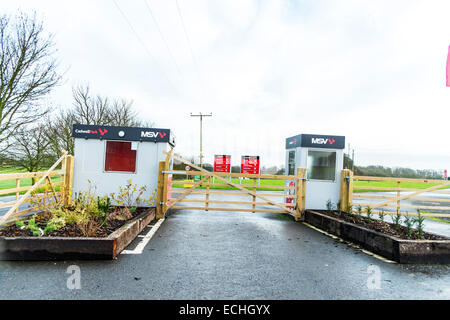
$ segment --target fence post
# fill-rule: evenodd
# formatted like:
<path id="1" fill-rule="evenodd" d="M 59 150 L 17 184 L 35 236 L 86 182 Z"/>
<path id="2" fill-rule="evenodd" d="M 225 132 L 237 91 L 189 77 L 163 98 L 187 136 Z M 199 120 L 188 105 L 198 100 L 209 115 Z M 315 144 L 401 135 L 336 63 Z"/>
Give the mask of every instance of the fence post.
<path id="1" fill-rule="evenodd" d="M 163 183 L 162 202 L 163 202 L 162 207 L 162 214 L 161 218 L 166 213 L 168 204 L 168 194 L 169 174 L 164 172 L 163 177 Z M 171 160 L 173 150 L 171 150 L 167 155 L 165 161 L 162 163 L 164 163 L 163 170 L 167 172 L 170 168 L 170 158 Z"/>
<path id="2" fill-rule="evenodd" d="M 68 206 L 71 202 L 72 190 L 73 181 L 74 161 L 74 157 L 70 155 L 66 155 L 64 159 L 62 161 L 62 169 L 64 172 L 63 194 L 64 201 L 64 205 Z"/>
<path id="3" fill-rule="evenodd" d="M 20 178 L 17 178 L 16 181 L 16 189 L 19 189 L 20 187 Z M 17 201 L 19 200 L 19 196 L 20 194 L 19 190 L 16 190 L 16 196 L 15 200 Z M 16 214 L 19 210 L 17 207 L 16 212 Z"/>
<path id="4" fill-rule="evenodd" d="M 340 186 L 340 200 L 341 210 L 343 211 L 347 211 L 349 202 L 349 190 L 348 181 L 346 178 L 348 175 L 348 169 L 344 169 L 341 171 Z"/>
<path id="5" fill-rule="evenodd" d="M 353 207 L 353 177 L 354 173 L 349 168 L 348 172 L 347 189 L 348 196 L 347 197 L 347 204 L 346 211 L 351 208 Z M 351 211 L 350 213 L 352 213 Z"/>
<path id="6" fill-rule="evenodd" d="M 159 219 L 163 218 L 163 206 L 162 208 L 163 195 L 164 187 L 163 189 L 164 181 L 164 176 L 162 172 L 164 169 L 165 164 L 164 160 L 159 162 L 158 173 L 158 183 L 157 188 L 156 209 L 156 218 Z"/>
<path id="7" fill-rule="evenodd" d="M 206 195 L 206 199 L 205 203 L 206 211 L 208 211 L 209 204 L 210 190 L 210 186 L 211 178 L 209 175 L 207 178 Z"/>
<path id="8" fill-rule="evenodd" d="M 256 196 L 253 195 L 252 198 L 252 203 L 253 201 L 252 208 L 253 209 L 252 213 L 255 213 L 255 211 L 254 211 L 256 207 L 255 203 L 256 201 Z M 255 177 L 253 180 L 254 186 L 253 191 L 256 195 L 257 190 L 256 183 L 257 185 L 257 180 Z"/>
<path id="9" fill-rule="evenodd" d="M 305 210 L 305 193 L 306 187 L 305 189 L 306 181 L 306 169 L 304 168 L 297 168 L 297 181 L 296 186 L 297 184 L 296 197 L 297 208 L 295 218 L 296 222 L 297 221 L 302 218 L 302 214 Z"/>
<path id="10" fill-rule="evenodd" d="M 400 183 L 402 182 L 398 181 L 397 182 L 397 200 L 398 198 L 397 203 L 397 215 L 401 214 L 400 213 L 400 194 L 401 196 L 400 191 Z"/>

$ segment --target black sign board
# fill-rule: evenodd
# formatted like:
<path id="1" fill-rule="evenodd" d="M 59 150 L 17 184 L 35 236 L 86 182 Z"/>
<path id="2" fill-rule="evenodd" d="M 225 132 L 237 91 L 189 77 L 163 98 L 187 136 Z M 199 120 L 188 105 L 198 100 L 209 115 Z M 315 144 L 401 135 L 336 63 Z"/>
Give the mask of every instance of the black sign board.
<path id="1" fill-rule="evenodd" d="M 96 139 L 131 141 L 167 142 L 174 146 L 175 142 L 171 134 L 170 129 L 146 128 L 136 127 L 107 126 L 106 126 L 74 124 L 72 134 L 73 138 Z"/>
<path id="2" fill-rule="evenodd" d="M 328 148 L 331 149 L 345 149 L 345 136 L 318 135 L 306 134 L 299 134 L 301 135 L 294 136 L 286 139 L 286 149 L 290 149 L 300 147 Z"/>

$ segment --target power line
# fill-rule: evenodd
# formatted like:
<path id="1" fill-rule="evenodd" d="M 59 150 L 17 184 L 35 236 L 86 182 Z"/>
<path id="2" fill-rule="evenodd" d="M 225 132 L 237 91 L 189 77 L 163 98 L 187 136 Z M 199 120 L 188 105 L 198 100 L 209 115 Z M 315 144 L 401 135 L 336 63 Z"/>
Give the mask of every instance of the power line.
<path id="1" fill-rule="evenodd" d="M 163 70 L 156 59 L 152 54 L 145 44 L 142 39 L 136 31 L 129 20 L 125 14 L 121 9 L 116 1 L 117 0 L 113 0 L 114 4 L 121 14 L 123 18 L 126 22 L 135 35 L 138 40 L 144 48 L 147 53 L 156 65 L 158 65 L 166 80 L 174 90 L 174 91 L 178 93 L 178 91 Z"/>
<path id="2" fill-rule="evenodd" d="M 180 17 L 181 22 L 188 45 L 194 64 L 198 73 L 198 66 L 197 61 L 193 52 L 189 37 L 184 22 L 178 2 L 178 0 L 175 0 L 176 5 L 179 17 Z"/>
<path id="3" fill-rule="evenodd" d="M 169 54 L 172 59 L 175 66 L 179 74 L 181 75 L 180 69 L 172 52 L 165 38 L 153 13 L 147 1 L 145 0 L 144 1 L 150 15 L 156 26 L 161 38 L 162 39 Z"/>
<path id="4" fill-rule="evenodd" d="M 203 79 L 199 71 L 198 63 L 193 51 L 188 33 L 184 21 L 179 4 L 178 5 L 178 0 L 175 0 L 176 5 L 178 13 L 181 23 L 189 49 L 193 62 L 194 66 L 200 86 L 201 94 L 202 95 L 204 100 L 206 100 L 205 94 L 206 92 L 204 85 Z"/>

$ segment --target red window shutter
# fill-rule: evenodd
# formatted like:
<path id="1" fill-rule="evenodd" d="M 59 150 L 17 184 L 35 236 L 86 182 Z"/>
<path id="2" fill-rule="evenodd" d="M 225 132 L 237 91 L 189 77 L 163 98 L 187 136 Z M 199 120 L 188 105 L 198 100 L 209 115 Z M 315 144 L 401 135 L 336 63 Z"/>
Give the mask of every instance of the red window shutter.
<path id="1" fill-rule="evenodd" d="M 114 141 L 106 141 L 105 171 L 136 172 L 136 150 L 131 149 L 132 142 Z"/>

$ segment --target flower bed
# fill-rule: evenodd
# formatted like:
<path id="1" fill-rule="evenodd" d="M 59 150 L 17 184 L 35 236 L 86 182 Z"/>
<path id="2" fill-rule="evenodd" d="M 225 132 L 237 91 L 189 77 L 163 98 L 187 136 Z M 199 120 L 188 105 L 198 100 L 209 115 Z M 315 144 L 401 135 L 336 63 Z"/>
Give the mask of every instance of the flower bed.
<path id="1" fill-rule="evenodd" d="M 373 219 L 352 214 L 334 211 L 318 211 L 306 210 L 304 217 L 304 221 L 318 228 L 338 236 L 343 239 L 357 244 L 364 248 L 389 259 L 401 263 L 409 263 L 426 264 L 430 263 L 443 264 L 450 264 L 450 239 L 445 237 L 422 231 L 419 240 L 418 230 L 410 230 L 410 228 Z"/>
<path id="2" fill-rule="evenodd" d="M 59 199 L 50 207 L 30 217 L 19 219 L 0 229 L 0 253 L 4 252 L 1 259 L 33 259 L 96 258 L 113 258 L 128 244 L 132 241 L 143 228 L 155 218 L 155 209 L 146 207 L 138 207 L 138 204 L 153 205 L 152 195 L 147 201 L 141 198 L 146 187 L 139 188 L 129 180 L 124 188 L 120 187 L 118 194 L 100 197 L 96 195 L 95 188 L 79 193 L 67 204 L 63 199 Z M 43 198 L 36 195 L 30 198 L 29 202 L 37 207 L 42 207 L 42 203 L 37 203 Z"/>

